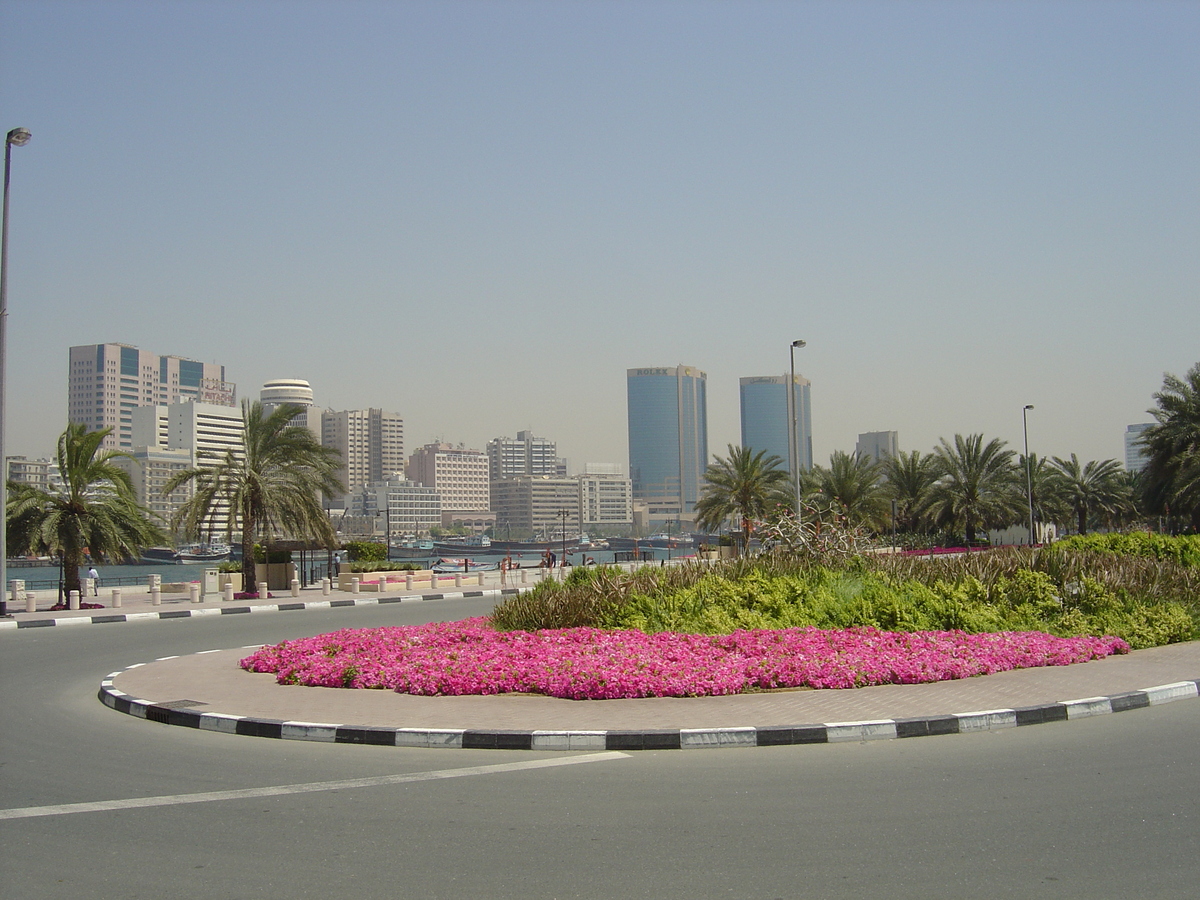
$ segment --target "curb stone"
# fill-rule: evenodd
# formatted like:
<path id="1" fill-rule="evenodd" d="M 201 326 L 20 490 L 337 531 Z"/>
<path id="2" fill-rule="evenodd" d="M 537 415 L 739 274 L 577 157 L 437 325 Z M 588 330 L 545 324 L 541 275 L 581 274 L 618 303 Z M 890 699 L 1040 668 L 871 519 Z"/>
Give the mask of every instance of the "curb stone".
<path id="1" fill-rule="evenodd" d="M 0 632 L 35 628 L 109 624 L 143 621 L 153 621 L 213 616 L 381 605 L 399 603 L 414 603 L 426 601 L 508 596 L 520 593 L 520 588 L 503 588 L 392 596 L 257 604 L 232 607 L 207 607 L 196 609 L 176 609 L 159 612 L 142 612 L 18 620 L 0 620 Z"/>
<path id="2" fill-rule="evenodd" d="M 595 750 L 622 751 L 777 746 L 897 739 L 967 733 L 1057 722 L 1127 711 L 1200 696 L 1200 678 L 1101 697 L 1091 697 L 1020 708 L 985 710 L 920 717 L 763 727 L 739 726 L 712 728 L 572 731 L 403 728 L 280 720 L 195 711 L 190 700 L 153 703 L 118 690 L 112 682 L 123 672 L 116 671 L 102 679 L 97 698 L 115 711 L 158 723 L 240 735 L 282 739 L 400 747 L 558 751 Z M 121 671 L 126 671 L 146 665 L 140 662 Z"/>

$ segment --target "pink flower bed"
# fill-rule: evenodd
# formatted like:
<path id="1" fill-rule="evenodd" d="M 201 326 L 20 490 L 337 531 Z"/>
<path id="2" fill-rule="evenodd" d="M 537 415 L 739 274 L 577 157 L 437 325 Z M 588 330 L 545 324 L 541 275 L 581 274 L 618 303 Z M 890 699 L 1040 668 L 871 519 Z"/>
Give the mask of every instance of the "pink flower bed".
<path id="1" fill-rule="evenodd" d="M 1127 643 L 1115 637 L 1058 638 L 1039 632 L 972 634 L 953 632 L 895 633 L 866 628 L 844 630 L 796 629 L 741 631 L 722 636 L 591 629 L 497 632 L 482 617 L 459 622 L 340 631 L 261 648 L 239 663 L 249 671 L 275 674 L 279 684 L 382 689 L 417 695 L 478 695 L 518 692 L 572 699 L 707 696 L 783 687 L 848 688 L 889 683 L 920 683 L 968 677 L 1019 668 L 1071 664 L 1129 651 Z"/>

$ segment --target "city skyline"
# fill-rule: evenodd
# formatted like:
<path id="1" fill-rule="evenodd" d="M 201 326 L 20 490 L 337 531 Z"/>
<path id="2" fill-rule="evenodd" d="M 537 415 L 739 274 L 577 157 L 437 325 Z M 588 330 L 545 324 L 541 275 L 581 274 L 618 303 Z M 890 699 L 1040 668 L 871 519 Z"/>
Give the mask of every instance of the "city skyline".
<path id="1" fill-rule="evenodd" d="M 1030 448 L 1040 455 L 1122 460 L 1124 426 L 1145 420 L 1165 371 L 1181 375 L 1200 357 L 1198 123 L 1186 111 L 1200 89 L 1200 6 L 1162 3 L 945 4 L 935 3 L 542 4 L 250 4 L 34 3 L 0 0 L 0 109 L 33 137 L 12 154 L 6 453 L 46 457 L 67 421 L 62 361 L 70 346 L 113 340 L 224 366 L 243 398 L 280 375 L 310 380 L 322 408 L 398 410 L 413 447 L 442 439 L 475 447 L 520 429 L 551 436 L 572 464 L 626 460 L 625 368 L 687 362 L 708 372 L 709 455 L 739 441 L 738 378 L 786 369 L 790 341 L 804 339 L 795 370 L 818 387 L 812 422 L 815 464 L 872 428 L 901 431 L 906 449 L 932 450 L 939 438 L 979 432 L 1019 449 L 1027 404 Z"/>

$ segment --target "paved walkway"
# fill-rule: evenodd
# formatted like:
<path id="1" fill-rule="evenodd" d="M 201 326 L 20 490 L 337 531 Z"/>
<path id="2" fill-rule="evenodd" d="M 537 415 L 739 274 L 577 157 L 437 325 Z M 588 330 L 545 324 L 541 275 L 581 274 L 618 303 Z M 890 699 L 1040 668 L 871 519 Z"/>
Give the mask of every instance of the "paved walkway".
<path id="1" fill-rule="evenodd" d="M 84 598 L 88 602 L 103 604 L 99 609 L 51 610 L 57 599 L 54 591 L 36 591 L 33 612 L 28 611 L 24 601 L 16 602 L 10 597 L 7 604 L 9 618 L 0 620 L 0 631 L 25 628 L 102 624 L 211 615 L 277 612 L 336 606 L 351 606 L 477 596 L 498 596 L 535 585 L 543 574 L 541 570 L 529 569 L 523 581 L 519 572 L 509 573 L 502 584 L 498 571 L 457 577 L 450 575 L 439 576 L 437 588 L 407 591 L 400 585 L 382 593 L 367 590 L 357 593 L 333 589 L 327 594 L 318 586 L 303 588 L 294 596 L 290 590 L 271 591 L 269 598 L 227 601 L 219 594 L 209 594 L 192 601 L 187 593 L 161 594 L 156 605 L 147 587 L 121 587 L 120 606 L 115 605 L 111 589 L 101 589 L 99 596 Z"/>

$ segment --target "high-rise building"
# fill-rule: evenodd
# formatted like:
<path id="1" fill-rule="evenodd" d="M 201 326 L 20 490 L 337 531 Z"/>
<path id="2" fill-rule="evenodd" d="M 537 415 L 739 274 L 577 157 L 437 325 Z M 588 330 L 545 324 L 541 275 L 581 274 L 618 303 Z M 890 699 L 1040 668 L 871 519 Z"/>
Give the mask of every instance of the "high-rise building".
<path id="1" fill-rule="evenodd" d="M 389 539 L 429 535 L 431 529 L 441 525 L 441 499 L 436 490 L 403 479 L 393 478 L 355 488 L 347 498 L 348 513 L 352 516 L 375 519 L 375 531 L 384 533 Z"/>
<path id="2" fill-rule="evenodd" d="M 744 377 L 739 380 L 741 417 L 741 444 L 755 452 L 766 451 L 767 455 L 779 456 L 784 469 L 792 471 L 788 434 L 790 413 L 786 386 L 792 376 L 785 374 L 780 376 L 766 376 Z M 810 382 L 797 374 L 793 387 L 795 406 L 796 427 L 794 440 L 800 470 L 805 471 L 813 468 L 812 447 Z"/>
<path id="3" fill-rule="evenodd" d="M 1149 461 L 1146 449 L 1141 443 L 1142 433 L 1156 423 L 1140 423 L 1127 426 L 1124 437 L 1125 453 L 1125 468 L 1131 472 L 1140 472 L 1145 469 Z"/>
<path id="4" fill-rule="evenodd" d="M 706 399 L 706 374 L 695 368 L 682 365 L 668 368 L 636 368 L 627 370 L 628 431 L 630 470 L 634 499 L 646 504 L 651 519 L 663 521 L 691 515 L 700 495 L 703 476 L 708 461 Z"/>
<path id="5" fill-rule="evenodd" d="M 446 512 L 476 510 L 490 510 L 490 493 L 487 455 L 482 451 L 443 443 L 432 443 L 419 448 L 410 458 L 405 470 L 408 479 L 436 490 L 441 497 L 444 520 Z"/>
<path id="6" fill-rule="evenodd" d="M 195 462 L 191 451 L 181 449 L 171 450 L 136 445 L 129 455 L 118 458 L 113 462 L 130 476 L 138 503 L 148 509 L 163 527 L 167 527 L 180 506 L 193 495 L 195 484 L 191 482 L 178 488 L 168 495 L 164 495 L 162 491 L 169 480 L 179 473 L 193 467 Z M 213 537 L 223 537 L 223 531 L 216 532 L 215 520 Z"/>
<path id="7" fill-rule="evenodd" d="M 632 482 L 620 472 L 618 466 L 599 464 L 587 464 L 584 473 L 575 477 L 579 487 L 580 530 L 630 526 L 633 520 Z"/>
<path id="8" fill-rule="evenodd" d="M 321 414 L 321 441 L 323 446 L 338 449 L 342 458 L 342 468 L 339 477 L 345 488 L 350 489 L 374 482 L 388 480 L 404 470 L 403 421 L 398 414 L 378 409 L 335 411 L 327 410 Z"/>
<path id="9" fill-rule="evenodd" d="M 524 475 L 557 477 L 558 473 L 557 447 L 555 442 L 534 436 L 530 431 L 518 431 L 515 439 L 504 437 L 498 437 L 489 442 L 486 449 L 489 466 L 489 476 L 492 481 Z"/>
<path id="10" fill-rule="evenodd" d="M 496 534 L 517 539 L 538 535 L 552 539 L 560 537 L 565 526 L 568 535 L 573 536 L 580 531 L 579 500 L 579 484 L 575 479 L 544 476 L 517 476 L 492 483 L 492 500 L 496 513 Z"/>
<path id="11" fill-rule="evenodd" d="M 244 452 L 244 425 L 241 410 L 234 407 L 190 401 L 163 405 L 142 406 L 131 411 L 131 440 L 135 457 L 148 467 L 134 480 L 143 504 L 153 499 L 155 511 L 169 520 L 182 502 L 191 496 L 191 488 L 175 492 L 168 498 L 154 498 L 169 477 L 184 467 L 202 466 L 224 458 L 231 452 L 238 459 Z M 220 504 L 208 520 L 212 536 L 224 536 L 228 520 L 228 508 Z"/>
<path id="12" fill-rule="evenodd" d="M 313 391 L 308 381 L 300 379 L 275 379 L 265 383 L 260 391 L 260 401 L 268 414 L 283 403 L 290 403 L 305 408 L 313 407 L 314 398 Z"/>
<path id="13" fill-rule="evenodd" d="M 898 452 L 898 433 L 894 431 L 885 431 L 881 432 L 871 432 L 859 434 L 856 446 L 856 454 L 877 462 L 882 462 L 888 458 L 896 456 Z"/>
<path id="14" fill-rule="evenodd" d="M 225 367 L 174 356 L 157 355 L 126 344 L 108 343 L 70 347 L 69 355 L 68 417 L 70 421 L 82 424 L 90 431 L 112 428 L 112 432 L 101 445 L 106 449 L 132 450 L 132 410 L 142 406 L 174 404 L 191 400 L 206 404 L 228 406 L 236 406 L 236 386 L 225 381 Z"/>

